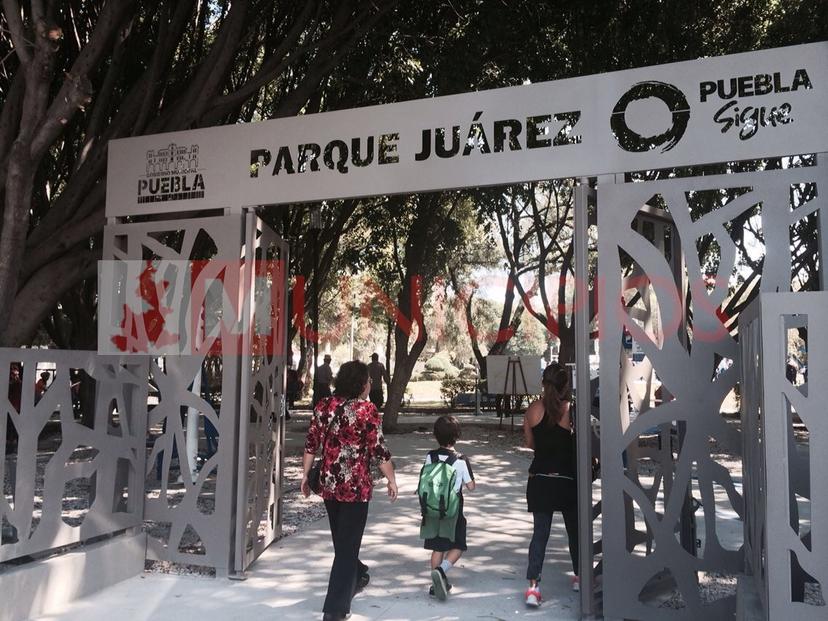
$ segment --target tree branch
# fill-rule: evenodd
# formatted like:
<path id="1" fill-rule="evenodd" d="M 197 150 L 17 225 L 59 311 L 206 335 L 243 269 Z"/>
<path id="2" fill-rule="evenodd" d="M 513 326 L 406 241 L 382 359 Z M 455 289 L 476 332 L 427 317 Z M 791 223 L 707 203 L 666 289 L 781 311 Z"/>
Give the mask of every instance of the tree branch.
<path id="1" fill-rule="evenodd" d="M 25 30 L 21 14 L 21 9 L 19 3 L 14 0 L 3 0 L 3 7 L 14 47 L 22 66 L 28 68 L 32 61 L 32 54 L 26 45 L 30 45 L 25 36 Z"/>
<path id="2" fill-rule="evenodd" d="M 94 276 L 101 252 L 87 249 L 75 249 L 61 259 L 46 266 L 37 272 L 17 294 L 5 333 L 5 342 L 12 346 L 20 346 L 30 341 L 40 324 L 44 320 L 63 294 L 85 278 Z"/>
<path id="3" fill-rule="evenodd" d="M 93 201 L 99 208 L 80 220 L 76 218 L 36 246 L 27 248 L 27 256 L 21 272 L 21 279 L 25 280 L 41 268 L 100 231 L 104 223 L 104 212 L 105 184 L 101 183 L 94 190 Z"/>
<path id="4" fill-rule="evenodd" d="M 135 0 L 111 0 L 106 2 L 99 16 L 90 40 L 85 44 L 71 69 L 66 75 L 60 90 L 46 113 L 38 131 L 34 136 L 31 145 L 31 156 L 36 162 L 63 131 L 65 126 L 83 106 L 91 101 L 92 93 L 92 86 L 88 76 L 101 60 L 110 47 L 110 42 L 114 34 L 123 22 L 130 6 Z"/>
<path id="5" fill-rule="evenodd" d="M 162 77 L 165 66 L 167 66 L 186 27 L 192 6 L 192 0 L 181 0 L 176 5 L 176 9 L 170 25 L 168 21 L 162 19 L 159 29 L 159 43 L 154 52 L 150 67 L 143 77 L 144 81 L 144 92 L 138 114 L 132 128 L 131 135 L 138 135 L 144 131 L 146 127 L 156 101 L 156 95 L 159 85 L 163 82 Z"/>
<path id="6" fill-rule="evenodd" d="M 0 112 L 0 192 L 5 186 L 8 160 L 8 156 L 15 138 L 21 118 L 22 106 L 25 90 L 25 68 L 21 66 L 15 73 L 8 94 Z"/>
<path id="7" fill-rule="evenodd" d="M 235 91 L 220 97 L 214 103 L 205 113 L 202 124 L 209 126 L 240 106 L 262 88 L 284 72 L 292 64 L 298 62 L 310 49 L 313 39 L 307 34 L 303 43 L 297 46 L 297 42 L 311 20 L 314 16 L 318 16 L 320 5 L 314 1 L 308 1 L 294 24 L 288 32 L 279 46 L 270 58 L 266 60 L 256 74 Z"/>
<path id="8" fill-rule="evenodd" d="M 372 17 L 367 17 L 368 9 L 354 18 L 344 9 L 350 6 L 351 2 L 343 2 L 333 21 L 331 29 L 332 34 L 320 44 L 316 57 L 304 76 L 301 85 L 288 95 L 280 104 L 273 114 L 274 118 L 296 115 L 313 92 L 317 90 L 322 81 L 342 61 L 346 50 L 350 48 L 376 24 L 399 0 L 389 0 Z M 342 43 L 337 42 L 352 30 L 352 35 Z"/>
<path id="9" fill-rule="evenodd" d="M 196 124 L 212 99 L 216 97 L 225 81 L 232 66 L 243 32 L 249 4 L 247 0 L 235 0 L 232 4 L 227 20 L 223 22 L 218 36 L 208 56 L 193 79 L 188 93 L 184 98 L 178 117 L 178 122 L 174 122 L 174 127 L 178 129 Z"/>

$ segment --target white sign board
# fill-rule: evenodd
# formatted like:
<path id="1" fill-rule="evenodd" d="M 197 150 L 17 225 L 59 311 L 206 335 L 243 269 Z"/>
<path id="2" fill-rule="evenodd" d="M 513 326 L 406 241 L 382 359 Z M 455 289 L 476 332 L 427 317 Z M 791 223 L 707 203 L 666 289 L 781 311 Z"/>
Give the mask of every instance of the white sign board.
<path id="1" fill-rule="evenodd" d="M 538 356 L 523 356 L 491 355 L 486 357 L 487 383 L 487 393 L 492 394 L 537 395 L 542 394 L 542 358 Z"/>
<path id="2" fill-rule="evenodd" d="M 828 97 L 828 41 L 536 84 L 318 114 L 111 141 L 109 151 L 106 215 L 110 217 L 219 208 L 238 210 L 247 206 L 426 191 L 699 164 L 828 151 L 828 124 L 825 120 Z"/>

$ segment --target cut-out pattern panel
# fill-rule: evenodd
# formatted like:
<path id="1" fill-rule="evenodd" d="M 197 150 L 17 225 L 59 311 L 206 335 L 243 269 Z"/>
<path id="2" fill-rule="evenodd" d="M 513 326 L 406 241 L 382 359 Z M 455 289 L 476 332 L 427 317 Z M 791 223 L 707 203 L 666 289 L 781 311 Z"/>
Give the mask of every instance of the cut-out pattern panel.
<path id="1" fill-rule="evenodd" d="M 712 444 L 739 450 L 742 442 L 736 427 L 720 416 L 720 408 L 739 380 L 741 358 L 729 312 L 739 312 L 739 300 L 760 291 L 788 291 L 792 284 L 792 271 L 804 268 L 791 251 L 791 226 L 822 207 L 825 199 L 818 193 L 792 210 L 792 186 L 826 187 L 824 168 L 813 167 L 650 182 L 599 185 L 598 202 L 600 297 L 601 421 L 604 576 L 604 611 L 614 617 L 643 619 L 728 618 L 735 609 L 735 595 L 711 601 L 704 582 L 711 574 L 730 575 L 743 570 L 742 519 L 744 508 L 740 481 L 734 481 L 729 468 L 711 455 Z M 648 218 L 668 228 L 672 249 L 635 222 Z M 634 362 L 621 348 L 625 332 L 632 336 L 644 358 Z M 670 608 L 659 607 L 658 593 L 671 593 L 681 604 Z M 703 249 L 715 240 L 715 260 Z M 819 254 L 826 240 L 821 235 Z"/>
<path id="2" fill-rule="evenodd" d="M 238 437 L 239 387 L 241 368 L 240 353 L 234 345 L 226 356 L 217 333 L 190 329 L 205 302 L 198 294 L 210 288 L 208 281 L 216 276 L 210 262 L 221 262 L 228 272 L 240 272 L 243 241 L 242 218 L 229 216 L 107 225 L 104 237 L 104 257 L 114 264 L 144 261 L 192 262 L 202 269 L 192 270 L 191 277 L 174 279 L 170 301 L 177 311 L 165 316 L 170 333 L 193 340 L 175 345 L 177 350 L 188 355 L 170 355 L 154 360 L 150 369 L 151 391 L 146 465 L 142 470 L 146 496 L 145 517 L 148 540 L 147 558 L 212 567 L 221 575 L 232 571 L 233 493 L 236 470 L 234 455 Z M 102 310 L 103 325 L 117 326 L 123 298 L 116 297 Z M 239 302 L 230 295 L 219 299 L 223 318 L 238 320 Z M 99 336 L 102 343 L 112 336 L 103 331 Z M 197 425 L 187 425 L 189 417 L 197 417 Z M 117 274 L 126 268 L 109 268 Z M 203 447 L 202 435 L 209 446 Z"/>
<path id="3" fill-rule="evenodd" d="M 152 286 L 146 296 L 143 280 L 140 294 L 151 320 L 121 325 L 123 299 L 135 286 L 121 288 L 103 311 L 101 342 L 112 343 L 120 327 L 126 328 L 119 343 L 140 345 L 155 336 L 164 341 L 157 351 L 171 354 L 154 360 L 150 367 L 153 390 L 149 414 L 149 452 L 144 472 L 149 558 L 211 567 L 221 574 L 243 570 L 279 535 L 281 523 L 279 500 L 281 488 L 286 317 L 287 245 L 253 215 L 111 225 L 106 228 L 104 254 L 111 259 L 101 275 L 135 275 L 151 266 Z M 163 320 L 163 333 L 155 322 Z"/>
<path id="4" fill-rule="evenodd" d="M 745 472 L 747 490 L 761 495 L 748 503 L 746 531 L 751 547 L 748 565 L 765 609 L 766 618 L 814 620 L 826 618 L 825 588 L 828 583 L 828 486 L 824 481 L 828 465 L 828 419 L 825 415 L 825 405 L 828 400 L 828 383 L 820 380 L 828 374 L 828 322 L 824 316 L 828 304 L 828 293 L 820 292 L 797 293 L 762 293 L 745 314 L 746 331 L 751 339 L 741 342 L 746 361 L 744 419 L 746 426 L 746 451 L 756 463 L 769 466 Z"/>
<path id="5" fill-rule="evenodd" d="M 252 311 L 249 315 L 250 327 L 244 333 L 250 336 L 243 341 L 246 352 L 242 364 L 250 374 L 245 394 L 246 398 L 240 429 L 239 495 L 237 500 L 236 547 L 235 571 L 244 571 L 281 533 L 281 499 L 284 440 L 284 382 L 286 363 L 288 245 L 260 220 L 249 217 L 246 239 L 253 240 L 246 254 L 256 265 L 249 303 Z"/>
<path id="6" fill-rule="evenodd" d="M 19 376 L 10 377 L 7 392 L 0 396 L 0 478 L 3 482 L 3 493 L 0 497 L 0 562 L 36 555 L 59 548 L 140 526 L 142 522 L 142 478 L 147 415 L 148 361 L 143 357 L 108 357 L 89 351 L 7 349 L 0 349 L 0 369 L 18 369 Z M 111 433 L 111 403 L 117 403 L 118 433 Z M 45 373 L 49 375 L 43 386 L 37 386 Z"/>

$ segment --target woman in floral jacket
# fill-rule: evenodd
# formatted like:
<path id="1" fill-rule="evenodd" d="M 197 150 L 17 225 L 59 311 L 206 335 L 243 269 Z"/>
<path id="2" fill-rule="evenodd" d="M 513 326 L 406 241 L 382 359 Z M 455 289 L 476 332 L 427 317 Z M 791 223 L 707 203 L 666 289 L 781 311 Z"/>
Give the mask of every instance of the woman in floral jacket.
<path id="1" fill-rule="evenodd" d="M 328 514 L 335 551 L 324 608 L 323 621 L 343 620 L 350 612 L 350 602 L 357 588 L 365 586 L 368 580 L 367 568 L 358 558 L 373 486 L 370 463 L 375 461 L 387 481 L 388 494 L 393 502 L 397 496 L 397 487 L 390 454 L 383 437 L 379 412 L 366 398 L 370 390 L 370 380 L 367 365 L 356 360 L 342 364 L 336 377 L 334 395 L 320 401 L 316 406 L 306 439 L 301 490 L 306 497 L 310 494 L 308 476 L 316 454 L 322 449 L 321 477 L 321 493 Z"/>

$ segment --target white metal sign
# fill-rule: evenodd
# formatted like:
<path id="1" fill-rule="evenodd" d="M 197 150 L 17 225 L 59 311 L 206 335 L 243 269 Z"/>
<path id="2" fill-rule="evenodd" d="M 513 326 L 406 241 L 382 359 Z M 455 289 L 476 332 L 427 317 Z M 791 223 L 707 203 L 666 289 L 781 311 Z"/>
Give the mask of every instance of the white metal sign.
<path id="1" fill-rule="evenodd" d="M 709 163 L 828 151 L 828 41 L 495 90 L 245 124 L 115 140 L 110 143 L 106 211 L 108 217 L 217 208 L 239 210 L 245 206 L 436 190 Z"/>
<path id="2" fill-rule="evenodd" d="M 486 359 L 487 377 L 487 391 L 491 394 L 526 395 L 538 395 L 542 393 L 542 381 L 543 359 L 539 356 L 488 355 Z"/>

